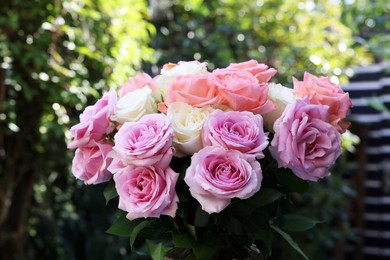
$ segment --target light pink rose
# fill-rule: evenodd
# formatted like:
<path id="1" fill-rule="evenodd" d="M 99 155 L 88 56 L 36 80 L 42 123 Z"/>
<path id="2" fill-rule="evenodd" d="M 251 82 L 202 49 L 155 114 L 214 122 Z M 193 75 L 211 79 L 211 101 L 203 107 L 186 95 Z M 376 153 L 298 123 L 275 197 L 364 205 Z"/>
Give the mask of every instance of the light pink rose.
<path id="1" fill-rule="evenodd" d="M 259 84 L 258 80 L 250 73 L 243 70 L 217 69 L 212 72 L 212 74 L 219 87 L 219 94 L 222 100 L 220 103 L 229 107 L 233 110 L 240 111 L 249 111 L 258 114 L 264 114 L 273 110 L 276 108 L 275 104 L 267 97 L 268 91 L 268 84 L 264 83 Z"/>
<path id="2" fill-rule="evenodd" d="M 111 133 L 115 128 L 114 124 L 110 123 L 110 116 L 113 115 L 117 98 L 116 93 L 112 88 L 109 92 L 104 94 L 102 98 L 97 101 L 94 105 L 86 107 L 84 111 L 80 116 L 80 122 L 72 127 L 71 126 L 70 133 L 74 139 L 68 146 L 69 149 L 72 149 L 84 146 L 93 146 L 96 144 L 92 141 L 99 141 L 105 138 L 107 134 Z"/>
<path id="3" fill-rule="evenodd" d="M 305 180 L 315 181 L 326 176 L 330 175 L 329 170 L 341 153 L 340 147 L 341 143 L 340 134 L 335 127 L 327 122 L 328 114 L 328 107 L 321 105 L 310 104 L 308 100 L 302 100 L 298 99 L 288 105 L 280 118 L 275 122 L 274 127 L 275 134 L 271 143 L 270 151 L 273 157 L 278 161 L 279 167 L 287 167 L 291 169 L 295 175 Z"/>
<path id="4" fill-rule="evenodd" d="M 236 150 L 246 155 L 260 159 L 264 157 L 263 151 L 268 145 L 267 137 L 264 132 L 263 127 L 263 118 L 259 115 L 255 115 L 250 112 L 242 112 L 234 111 L 224 112 L 220 110 L 216 110 L 205 119 L 202 131 L 202 138 L 203 146 L 219 146 L 231 150 Z"/>
<path id="5" fill-rule="evenodd" d="M 138 218 L 156 217 L 157 218 L 162 215 L 175 216 L 177 208 L 178 197 L 175 191 L 176 183 L 179 175 L 170 168 L 169 167 L 164 170 L 160 168 L 151 166 L 146 167 L 128 166 L 114 175 L 115 187 L 119 197 L 119 208 L 127 212 L 127 218 L 131 220 Z"/>
<path id="6" fill-rule="evenodd" d="M 85 184 L 97 184 L 105 182 L 111 179 L 112 175 L 107 169 L 107 166 L 110 164 L 111 160 L 107 155 L 112 149 L 112 145 L 108 143 L 102 143 L 91 141 L 96 145 L 78 148 L 75 153 L 72 163 L 72 172 L 74 176 L 78 179 L 83 180 Z"/>
<path id="7" fill-rule="evenodd" d="M 232 70 L 245 71 L 249 72 L 250 73 L 257 78 L 258 82 L 261 83 L 265 83 L 269 81 L 277 72 L 277 70 L 273 68 L 269 68 L 268 66 L 264 64 L 260 64 L 255 60 L 249 60 L 249 61 L 238 63 L 233 63 L 229 65 L 226 69 Z"/>
<path id="8" fill-rule="evenodd" d="M 226 150 L 220 147 L 207 146 L 191 157 L 191 164 L 186 171 L 186 175 L 184 179 L 188 186 L 191 194 L 200 204 L 203 210 L 210 213 L 220 212 L 229 205 L 232 198 L 247 199 L 256 193 L 261 188 L 262 174 L 260 163 L 255 160 L 249 160 L 240 152 L 232 150 Z"/>
<path id="9" fill-rule="evenodd" d="M 149 75 L 145 73 L 141 73 L 133 77 L 130 77 L 123 87 L 121 87 L 118 92 L 118 96 L 121 97 L 125 96 L 126 94 L 135 90 L 140 89 L 151 83 L 152 79 Z"/>
<path id="10" fill-rule="evenodd" d="M 182 102 L 186 103 L 195 107 L 203 107 L 207 105 L 219 104 L 218 88 L 214 81 L 213 82 L 211 77 L 209 73 L 205 74 L 196 74 L 190 75 L 178 76 L 174 82 L 168 83 L 168 90 L 166 94 L 165 102 L 167 106 L 174 102 Z"/>
<path id="11" fill-rule="evenodd" d="M 339 86 L 331 82 L 328 77 L 317 77 L 305 71 L 303 81 L 299 81 L 293 77 L 294 90 L 293 92 L 296 97 L 301 98 L 308 98 L 311 104 L 320 104 L 324 105 L 329 106 L 329 117 L 328 121 L 337 128 L 340 133 L 344 133 L 348 127 L 349 127 L 350 123 L 343 121 L 352 105 L 349 94 L 344 92 Z"/>
<path id="12" fill-rule="evenodd" d="M 124 166 L 130 165 L 143 166 L 149 166 L 153 165 L 163 169 L 165 169 L 169 164 L 175 151 L 176 150 L 172 147 L 172 143 L 174 132 L 169 120 L 164 114 L 150 114 L 144 116 L 137 122 L 127 122 L 123 124 L 114 137 L 115 141 L 115 145 L 113 149 Z M 115 164 L 118 160 L 114 160 Z"/>

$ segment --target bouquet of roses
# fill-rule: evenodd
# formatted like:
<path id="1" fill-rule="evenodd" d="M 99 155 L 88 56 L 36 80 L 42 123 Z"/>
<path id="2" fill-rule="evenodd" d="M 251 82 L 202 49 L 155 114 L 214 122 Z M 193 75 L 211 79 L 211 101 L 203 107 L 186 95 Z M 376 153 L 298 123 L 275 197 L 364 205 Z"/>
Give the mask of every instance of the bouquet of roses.
<path id="1" fill-rule="evenodd" d="M 330 174 L 330 170 L 341 153 L 340 135 L 350 126 L 344 120 L 351 106 L 350 97 L 326 77 L 317 77 L 305 72 L 303 82 L 293 78 L 293 89 L 269 81 L 278 71 L 254 60 L 231 64 L 225 68 L 208 71 L 207 64 L 196 61 L 164 64 L 160 74 L 153 78 L 144 73 L 130 78 L 117 92 L 112 89 L 80 115 L 80 122 L 69 130 L 73 138 L 68 148 L 76 150 L 72 166 L 73 175 L 87 184 L 109 182 L 104 193 L 107 200 L 117 199 L 119 209 L 118 218 L 108 232 L 114 234 L 130 237 L 132 249 L 140 254 L 147 254 L 156 260 L 165 257 L 209 259 L 214 258 L 224 259 L 265 256 L 270 255 L 272 250 L 272 233 L 278 233 L 300 253 L 305 256 L 287 232 L 292 231 L 303 231 L 317 224 L 314 220 L 294 214 L 290 193 L 305 192 L 308 188 L 308 181 L 316 181 Z"/>

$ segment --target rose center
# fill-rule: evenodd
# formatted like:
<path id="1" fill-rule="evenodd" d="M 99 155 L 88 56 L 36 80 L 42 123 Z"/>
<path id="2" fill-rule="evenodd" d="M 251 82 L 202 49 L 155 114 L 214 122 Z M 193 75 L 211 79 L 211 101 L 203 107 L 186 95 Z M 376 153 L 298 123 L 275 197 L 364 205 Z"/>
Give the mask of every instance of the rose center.
<path id="1" fill-rule="evenodd" d="M 147 126 L 140 131 L 138 136 L 137 137 L 137 142 L 144 142 L 150 140 L 155 136 L 156 136 L 156 130 L 155 128 L 151 126 Z"/>
<path id="2" fill-rule="evenodd" d="M 225 182 L 230 182 L 238 177 L 238 173 L 237 169 L 227 162 L 224 163 L 220 164 L 219 164 L 215 170 L 213 174 L 215 178 Z"/>

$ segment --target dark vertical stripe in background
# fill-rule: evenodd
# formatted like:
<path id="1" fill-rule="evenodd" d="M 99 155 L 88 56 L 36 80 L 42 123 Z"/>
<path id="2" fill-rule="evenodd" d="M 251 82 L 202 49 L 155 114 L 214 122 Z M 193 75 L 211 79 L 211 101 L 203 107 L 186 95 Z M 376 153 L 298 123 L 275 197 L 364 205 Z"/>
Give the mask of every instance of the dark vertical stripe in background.
<path id="1" fill-rule="evenodd" d="M 364 136 L 360 136 L 366 144 L 365 150 L 361 152 L 365 155 L 364 172 L 365 178 L 364 183 L 361 183 L 364 191 L 363 203 L 364 208 L 362 218 L 363 222 L 363 226 L 360 231 L 362 238 L 362 249 L 363 259 L 390 259 L 390 113 L 386 111 L 380 111 L 370 106 L 367 100 L 373 98 L 384 105 L 390 111 L 390 63 L 380 63 L 368 67 L 355 69 L 355 74 L 350 80 L 350 84 L 342 88 L 349 93 L 353 105 L 349 119 L 353 124 L 360 125 L 368 131 Z"/>

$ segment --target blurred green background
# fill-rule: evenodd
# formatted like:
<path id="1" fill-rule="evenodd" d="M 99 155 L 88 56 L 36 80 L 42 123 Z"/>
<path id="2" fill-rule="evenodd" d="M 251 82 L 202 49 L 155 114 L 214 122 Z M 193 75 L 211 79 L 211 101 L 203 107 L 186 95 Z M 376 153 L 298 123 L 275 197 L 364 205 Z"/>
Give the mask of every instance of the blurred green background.
<path id="1" fill-rule="evenodd" d="M 296 1 L 266 0 L 185 0 L 181 1 L 155 0 L 1 0 L 0 8 L 0 259 L 132 259 L 128 241 L 106 234 L 106 230 L 115 218 L 116 204 L 105 205 L 102 191 L 105 185 L 85 186 L 71 175 L 70 169 L 73 152 L 66 149 L 70 126 L 78 122 L 78 116 L 88 104 L 92 104 L 110 87 L 117 89 L 131 76 L 141 71 L 156 75 L 164 63 L 196 59 L 208 62 L 210 70 L 236 62 L 253 59 L 279 69 L 274 80 L 291 87 L 292 76 L 301 79 L 304 71 L 330 76 L 334 83 L 344 84 L 353 73 L 351 67 L 390 59 L 390 6 L 387 0 L 308 0 Z M 307 216 L 327 221 L 307 233 L 294 236 L 311 259 L 330 259 L 338 256 L 333 247 L 346 238 L 356 239 L 347 214 L 348 200 L 355 195 L 348 182 L 350 173 L 346 160 L 347 150 L 335 168 L 333 176 L 313 186 L 309 194 L 296 199 L 298 205 Z M 272 258 L 299 258 L 281 241 Z"/>

